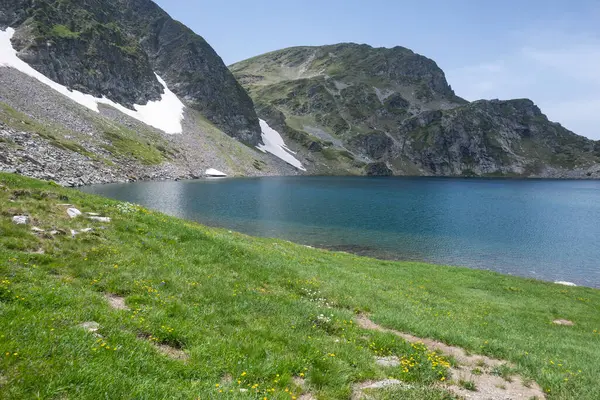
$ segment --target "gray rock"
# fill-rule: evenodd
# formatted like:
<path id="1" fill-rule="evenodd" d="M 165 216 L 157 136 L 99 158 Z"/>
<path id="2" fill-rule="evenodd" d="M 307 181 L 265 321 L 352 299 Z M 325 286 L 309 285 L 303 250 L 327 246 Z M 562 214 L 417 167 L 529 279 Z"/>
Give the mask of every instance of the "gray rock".
<path id="1" fill-rule="evenodd" d="M 388 357 L 377 357 L 376 360 L 376 364 L 380 366 L 387 367 L 396 367 L 400 365 L 400 359 L 396 356 L 392 356 Z"/>
<path id="2" fill-rule="evenodd" d="M 71 207 L 73 208 L 67 208 L 67 213 L 70 218 L 75 218 L 82 215 L 82 212 L 76 208 Z"/>
<path id="3" fill-rule="evenodd" d="M 92 220 L 100 222 L 109 223 L 111 222 L 111 218 L 109 217 L 104 217 L 90 216 L 89 219 Z"/>
<path id="4" fill-rule="evenodd" d="M 387 167 L 387 165 L 383 162 L 379 162 L 377 163 L 373 163 L 369 164 L 365 167 L 365 171 L 366 175 L 371 176 L 391 176 L 393 175 L 393 171 Z"/>
<path id="5" fill-rule="evenodd" d="M 85 322 L 79 325 L 79 327 L 91 333 L 93 333 L 97 332 L 100 328 L 100 324 L 94 321 L 87 321 L 89 322 Z"/>
<path id="6" fill-rule="evenodd" d="M 15 224 L 20 225 L 24 225 L 28 224 L 29 220 L 29 217 L 27 216 L 15 216 L 12 218 L 12 222 Z"/>
<path id="7" fill-rule="evenodd" d="M 3 7 L 4 21 L 12 20 L 11 25 L 17 30 L 13 42 L 21 58 L 47 77 L 70 88 L 99 97 L 104 96 L 127 107 L 159 99 L 164 90 L 154 72 L 163 78 L 171 90 L 188 105 L 198 111 L 229 135 L 251 145 L 257 145 L 261 140 L 261 132 L 252 101 L 246 92 L 238 83 L 218 55 L 204 39 L 182 24 L 174 20 L 154 2 L 146 0 L 98 0 L 91 3 L 67 2 L 59 8 L 47 5 L 46 1 L 10 0 Z M 51 30 L 56 25 L 62 25 L 72 30 L 73 35 L 54 35 Z M 76 19 L 83 12 L 90 17 L 84 19 Z M 103 29 L 87 29 L 95 23 Z M 85 30 L 86 34 L 79 36 L 75 33 Z"/>

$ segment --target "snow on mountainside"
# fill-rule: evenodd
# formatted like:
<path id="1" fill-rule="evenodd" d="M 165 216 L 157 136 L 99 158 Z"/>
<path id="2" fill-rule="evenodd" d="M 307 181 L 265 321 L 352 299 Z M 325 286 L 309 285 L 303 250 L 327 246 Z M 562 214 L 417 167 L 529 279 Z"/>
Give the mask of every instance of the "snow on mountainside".
<path id="1" fill-rule="evenodd" d="M 264 143 L 256 147 L 260 150 L 272 154 L 291 165 L 305 172 L 306 170 L 300 161 L 293 156 L 294 153 L 288 148 L 280 134 L 269 126 L 266 121 L 261 119 L 259 120 L 262 132 L 262 139 Z"/>
<path id="2" fill-rule="evenodd" d="M 149 102 L 145 105 L 134 105 L 134 111 L 104 97 L 100 98 L 70 89 L 53 81 L 34 69 L 19 58 L 11 43 L 11 39 L 15 32 L 12 27 L 0 32 L 0 67 L 12 67 L 34 78 L 74 101 L 94 111 L 99 112 L 98 104 L 109 105 L 121 112 L 146 124 L 170 134 L 182 134 L 182 124 L 184 105 L 174 93 L 169 90 L 163 79 L 156 75 L 158 80 L 164 87 L 164 92 L 160 100 Z"/>

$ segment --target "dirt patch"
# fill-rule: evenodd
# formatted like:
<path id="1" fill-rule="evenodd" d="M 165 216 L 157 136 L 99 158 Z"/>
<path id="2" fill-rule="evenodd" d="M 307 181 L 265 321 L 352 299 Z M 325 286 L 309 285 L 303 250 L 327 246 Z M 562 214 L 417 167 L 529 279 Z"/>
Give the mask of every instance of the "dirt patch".
<path id="1" fill-rule="evenodd" d="M 157 350 L 157 351 L 166 356 L 175 360 L 186 361 L 189 359 L 189 355 L 183 351 L 183 349 L 172 346 L 165 343 L 155 342 L 157 341 L 152 340 L 152 336 L 148 334 L 139 334 L 137 339 L 145 340 L 154 346 Z"/>
<path id="2" fill-rule="evenodd" d="M 298 396 L 298 400 L 317 400 L 317 398 L 313 395 L 309 393 L 305 394 L 304 394 L 299 397 Z"/>
<path id="3" fill-rule="evenodd" d="M 442 342 L 429 339 L 425 339 L 377 325 L 366 316 L 362 315 L 357 318 L 357 325 L 364 329 L 390 333 L 397 335 L 410 343 L 422 343 L 431 350 L 440 352 L 446 356 L 452 356 L 459 365 L 449 368 L 453 379 L 443 386 L 447 390 L 468 400 L 512 400 L 538 398 L 536 399 L 546 399 L 545 395 L 539 386 L 533 382 L 525 382 L 520 376 L 513 376 L 510 382 L 500 377 L 492 374 L 494 367 L 511 366 L 509 363 L 482 355 L 469 355 L 464 349 L 446 344 Z M 474 390 L 469 390 L 460 385 L 460 381 L 471 383 Z M 372 387 L 359 388 L 365 384 L 361 384 L 354 392 L 360 394 L 364 390 Z"/>
<path id="4" fill-rule="evenodd" d="M 178 360 L 184 361 L 189 359 L 189 356 L 182 350 L 165 344 L 161 344 L 157 343 L 159 344 L 154 344 L 158 351 L 163 354 L 173 359 Z"/>
<path id="5" fill-rule="evenodd" d="M 354 385 L 351 397 L 351 400 L 364 400 L 373 399 L 364 391 L 371 390 L 378 390 L 395 387 L 401 387 L 410 388 L 410 385 L 396 379 L 384 379 L 386 380 L 374 381 L 368 381 L 360 383 L 361 384 Z"/>
<path id="6" fill-rule="evenodd" d="M 295 376 L 295 377 L 292 378 L 294 384 L 299 387 L 302 388 L 305 386 L 306 382 L 307 381 L 303 378 Z"/>
<path id="7" fill-rule="evenodd" d="M 125 298 L 118 296 L 117 295 L 108 293 L 109 294 L 105 294 L 105 297 L 112 308 L 119 310 L 130 310 L 130 308 L 126 305 L 125 300 Z"/>
<path id="8" fill-rule="evenodd" d="M 574 322 L 567 320 L 563 319 L 553 320 L 553 324 L 567 326 L 574 326 L 575 324 Z"/>

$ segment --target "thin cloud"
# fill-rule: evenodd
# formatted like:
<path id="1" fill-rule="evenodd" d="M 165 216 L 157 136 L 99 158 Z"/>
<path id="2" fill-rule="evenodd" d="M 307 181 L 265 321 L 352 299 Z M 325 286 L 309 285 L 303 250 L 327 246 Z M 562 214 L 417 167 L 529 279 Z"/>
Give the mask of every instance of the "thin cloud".
<path id="1" fill-rule="evenodd" d="M 478 64 L 452 70 L 447 73 L 450 82 L 458 94 L 470 100 L 482 98 L 516 98 L 527 97 L 538 103 L 548 117 L 579 134 L 596 140 L 600 140 L 600 41 L 584 33 L 571 34 L 543 31 L 522 32 L 512 37 L 518 37 L 520 42 L 515 47 L 515 51 L 500 60 L 483 60 Z"/>

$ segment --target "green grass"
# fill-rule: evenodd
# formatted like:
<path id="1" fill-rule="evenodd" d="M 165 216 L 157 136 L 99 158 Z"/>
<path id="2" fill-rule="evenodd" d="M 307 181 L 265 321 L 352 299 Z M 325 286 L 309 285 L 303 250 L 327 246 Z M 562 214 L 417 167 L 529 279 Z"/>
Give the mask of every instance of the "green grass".
<path id="1" fill-rule="evenodd" d="M 75 133 L 64 129 L 55 125 L 47 123 L 42 124 L 25 114 L 16 110 L 4 103 L 0 102 L 0 121 L 17 130 L 23 131 L 36 134 L 50 142 L 54 146 L 65 150 L 69 150 L 83 155 L 95 160 L 99 159 L 97 156 L 87 150 L 76 142 L 66 138 L 65 136 L 79 136 Z"/>
<path id="2" fill-rule="evenodd" d="M 460 380 L 459 382 L 459 386 L 467 390 L 472 391 L 477 391 L 477 389 L 475 383 L 471 381 Z"/>
<path id="3" fill-rule="evenodd" d="M 78 153 L 97 161 L 101 161 L 110 166 L 114 165 L 113 162 L 91 152 L 77 142 L 92 142 L 108 151 L 116 158 L 134 159 L 144 165 L 157 165 L 175 156 L 177 150 L 174 149 L 157 133 L 139 126 L 134 130 L 99 115 L 82 115 L 82 118 L 87 118 L 95 127 L 97 131 L 102 133 L 104 141 L 100 141 L 97 137 L 81 134 L 67 129 L 46 121 L 38 121 L 0 101 L 0 121 L 17 130 L 35 134 L 47 140 L 53 146 Z"/>
<path id="4" fill-rule="evenodd" d="M 50 32 L 50 36 L 53 37 L 69 39 L 76 39 L 80 37 L 80 33 L 71 31 L 67 26 L 59 24 L 53 26 Z"/>
<path id="5" fill-rule="evenodd" d="M 115 124 L 113 125 L 105 125 L 103 129 L 105 138 L 111 143 L 103 146 L 106 150 L 116 156 L 123 156 L 134 159 L 145 165 L 156 165 L 160 164 L 166 160 L 166 154 L 160 151 L 153 141 L 149 140 L 145 141 L 135 132 Z"/>
<path id="6" fill-rule="evenodd" d="M 465 347 L 471 352 L 501 358 L 516 364 L 513 372 L 538 382 L 552 399 L 600 399 L 600 292 L 591 288 L 568 287 L 481 271 L 405 262 L 389 262 L 307 248 L 284 241 L 256 238 L 187 222 L 155 212 L 14 175 L 0 173 L 0 399 L 62 398 L 157 399 L 292 399 L 302 392 L 292 378 L 304 377 L 306 389 L 321 399 L 348 399 L 354 383 L 391 377 L 407 382 L 405 386 L 373 393 L 380 399 L 451 399 L 437 384 L 448 372 L 442 365 L 433 366 L 422 346 L 412 346 L 392 334 L 362 330 L 353 321 L 356 313 L 369 313 L 378 324 Z M 31 234 L 31 226 L 12 225 L 11 216 L 25 213 L 42 229 L 96 228 L 92 233 L 45 238 Z M 99 212 L 114 219 L 108 225 L 79 218 L 69 219 L 60 203 L 70 202 L 83 211 Z M 393 355 L 417 360 L 409 369 L 377 367 L 375 357 Z M 160 353 L 153 342 L 183 349 L 190 359 L 174 360 Z M 131 310 L 113 310 L 104 299 L 106 292 L 123 296 Z M 88 320 L 100 323 L 99 338 L 77 326 Z M 556 317 L 575 321 L 574 327 L 552 325 Z"/>

